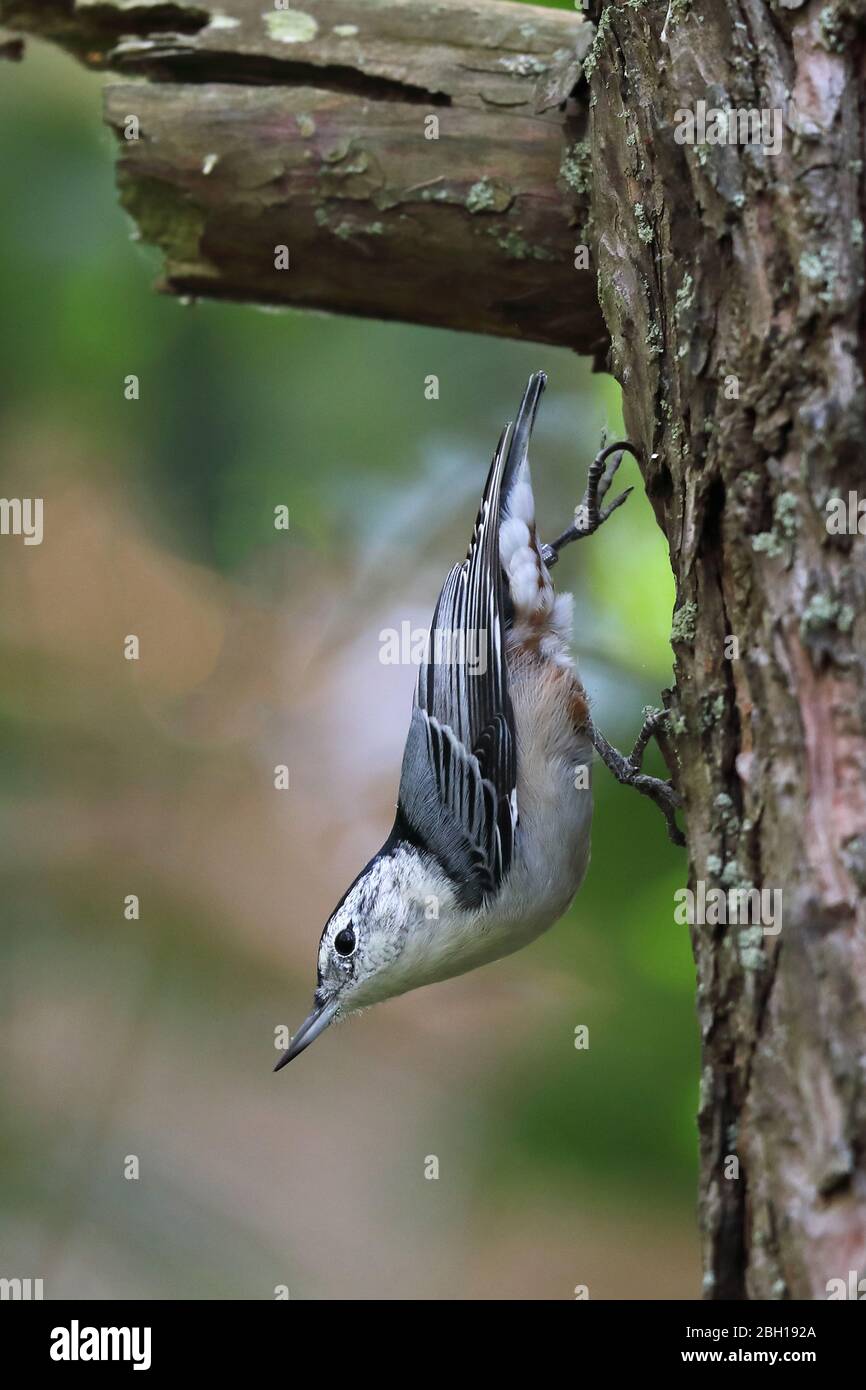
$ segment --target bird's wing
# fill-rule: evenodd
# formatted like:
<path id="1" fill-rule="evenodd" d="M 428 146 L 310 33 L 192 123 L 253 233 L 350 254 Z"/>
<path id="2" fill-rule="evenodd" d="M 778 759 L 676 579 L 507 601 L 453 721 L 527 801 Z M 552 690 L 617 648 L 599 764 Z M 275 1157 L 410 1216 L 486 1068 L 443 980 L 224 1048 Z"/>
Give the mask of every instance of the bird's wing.
<path id="1" fill-rule="evenodd" d="M 466 560 L 450 570 L 433 615 L 426 660 L 421 667 L 401 775 L 398 814 L 411 836 L 437 859 L 455 883 L 461 906 L 474 908 L 496 893 L 510 865 L 517 818 L 516 783 L 516 740 L 505 658 L 505 594 L 499 554 L 500 499 L 503 476 L 509 465 L 511 432 L 507 427 L 500 440 L 489 473 Z"/>

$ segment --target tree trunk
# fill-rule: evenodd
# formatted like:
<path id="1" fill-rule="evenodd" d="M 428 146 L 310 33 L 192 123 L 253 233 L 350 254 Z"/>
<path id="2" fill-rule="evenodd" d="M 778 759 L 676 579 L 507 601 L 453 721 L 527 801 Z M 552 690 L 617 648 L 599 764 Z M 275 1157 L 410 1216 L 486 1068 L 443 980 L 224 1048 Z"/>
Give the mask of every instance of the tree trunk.
<path id="1" fill-rule="evenodd" d="M 676 1 L 669 6 L 624 4 L 604 10 L 591 60 L 593 192 L 600 289 L 629 435 L 644 451 L 646 489 L 668 540 L 678 593 L 673 632 L 677 686 L 671 697 L 680 788 L 686 800 L 691 884 L 780 889 L 784 924 L 776 936 L 751 927 L 694 927 L 703 1054 L 700 1118 L 705 1291 L 716 1298 L 826 1298 L 828 1280 L 866 1269 L 866 697 L 863 539 L 828 534 L 826 502 L 863 484 L 863 34 L 829 6 L 720 0 L 700 12 Z M 778 110 L 784 131 L 779 154 L 752 144 L 694 146 L 676 142 L 677 114 L 703 98 L 710 106 Z"/>
<path id="2" fill-rule="evenodd" d="M 691 888 L 781 892 L 782 922 L 693 926 L 703 1057 L 700 1120 L 705 1292 L 711 1298 L 826 1298 L 828 1281 L 866 1272 L 866 698 L 863 537 L 829 528 L 827 503 L 856 491 L 863 475 L 863 21 L 853 3 L 723 0 L 697 8 L 685 0 L 625 0 L 597 14 L 597 35 L 576 16 L 503 3 L 315 0 L 263 20 L 259 0 L 192 4 L 72 6 L 0 0 L 6 24 L 53 35 L 95 66 L 123 67 L 153 81 L 109 86 L 107 118 L 122 135 L 127 115 L 140 117 L 140 141 L 121 140 L 120 188 L 145 237 L 164 248 L 166 289 L 410 319 L 597 350 L 605 341 L 592 275 L 575 268 L 574 245 L 589 240 L 630 438 L 641 448 L 647 492 L 668 542 L 678 589 L 669 760 L 686 803 Z M 752 140 L 711 139 L 679 142 L 699 106 L 768 113 L 765 139 L 782 132 L 777 153 Z M 274 270 L 274 246 L 289 245 L 290 271 Z M 440 140 L 424 139 L 427 116 L 440 117 Z"/>

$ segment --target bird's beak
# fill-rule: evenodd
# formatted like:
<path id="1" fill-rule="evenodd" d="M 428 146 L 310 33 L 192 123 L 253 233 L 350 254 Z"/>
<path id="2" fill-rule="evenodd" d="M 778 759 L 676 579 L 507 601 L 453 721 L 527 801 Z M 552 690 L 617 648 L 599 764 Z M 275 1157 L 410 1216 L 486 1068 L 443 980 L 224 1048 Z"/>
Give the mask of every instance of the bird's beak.
<path id="1" fill-rule="evenodd" d="M 307 1048 L 331 1023 L 336 1013 L 339 1000 L 331 999 L 320 1005 L 316 1004 L 311 1012 L 293 1037 L 289 1046 L 275 1066 L 273 1071 L 278 1071 Z"/>

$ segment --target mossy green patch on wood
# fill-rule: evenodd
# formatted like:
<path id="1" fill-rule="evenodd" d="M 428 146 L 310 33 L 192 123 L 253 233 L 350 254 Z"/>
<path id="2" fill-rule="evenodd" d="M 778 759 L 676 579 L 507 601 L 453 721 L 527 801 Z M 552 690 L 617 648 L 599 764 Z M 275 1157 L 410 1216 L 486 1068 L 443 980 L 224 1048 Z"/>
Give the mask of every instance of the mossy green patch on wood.
<path id="1" fill-rule="evenodd" d="M 171 186 L 154 179 L 129 179 L 121 168 L 118 173 L 118 183 L 122 205 L 136 221 L 142 240 L 159 248 L 164 254 L 169 272 L 174 267 L 198 263 L 201 259 L 200 246 L 205 224 L 205 212 L 184 194 Z"/>

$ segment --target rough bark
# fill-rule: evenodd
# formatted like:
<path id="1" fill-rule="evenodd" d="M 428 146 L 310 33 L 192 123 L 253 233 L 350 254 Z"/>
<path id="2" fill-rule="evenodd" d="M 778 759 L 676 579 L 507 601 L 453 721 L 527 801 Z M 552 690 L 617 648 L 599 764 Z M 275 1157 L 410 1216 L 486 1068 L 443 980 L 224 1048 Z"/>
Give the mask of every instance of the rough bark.
<path id="1" fill-rule="evenodd" d="M 866 1271 L 866 694 L 863 537 L 828 535 L 826 502 L 864 486 L 863 311 L 863 32 L 839 7 L 732 0 L 692 8 L 630 2 L 603 10 L 589 66 L 592 97 L 593 214 L 598 240 L 600 290 L 630 437 L 644 450 L 646 487 L 669 543 L 678 592 L 674 631 L 677 685 L 671 696 L 680 787 L 686 799 L 691 880 L 725 888 L 754 885 L 783 891 L 783 927 L 777 937 L 729 925 L 694 929 L 703 1060 L 700 1118 L 706 1291 L 714 1297 L 826 1298 L 828 1280 Z M 676 113 L 702 98 L 714 107 L 778 109 L 785 124 L 781 151 L 773 157 L 753 145 L 691 146 L 675 142 Z M 727 636 L 739 637 L 739 660 L 725 659 Z M 739 1177 L 725 1177 L 727 1155 L 738 1156 Z"/>
<path id="2" fill-rule="evenodd" d="M 572 269 L 590 187 L 598 287 L 631 439 L 642 448 L 647 491 L 668 541 L 678 588 L 670 761 L 686 803 L 691 885 L 783 891 L 783 928 L 697 926 L 693 931 L 703 1056 L 700 1120 L 706 1296 L 825 1298 L 828 1280 L 866 1273 L 866 694 L 863 536 L 828 533 L 826 501 L 865 489 L 864 475 L 863 154 L 863 21 L 853 5 L 754 0 L 625 0 L 604 9 L 572 103 L 589 32 L 576 18 L 487 1 L 482 5 L 308 1 L 302 9 L 317 31 L 290 44 L 263 29 L 259 4 L 225 0 L 219 25 L 212 6 L 0 2 L 6 23 L 50 33 L 93 64 L 127 68 L 154 81 L 108 88 L 110 122 L 140 112 L 144 139 L 121 153 L 121 188 L 144 233 L 166 251 L 166 288 L 389 315 L 594 348 L 601 335 L 586 276 Z M 752 144 L 678 144 L 677 111 L 713 106 L 780 111 L 783 145 L 775 156 Z M 280 278 L 264 262 L 278 240 L 293 247 L 305 274 Z M 419 130 L 428 111 L 448 117 L 448 138 L 425 146 Z M 580 153 L 588 96 L 591 165 Z"/>
<path id="3" fill-rule="evenodd" d="M 593 33 L 581 16 L 493 0 L 442 0 L 430 6 L 415 0 L 309 0 L 281 11 L 255 0 L 160 5 L 3 2 L 0 15 L 6 23 L 58 39 L 91 66 L 135 76 L 106 86 L 106 118 L 118 136 L 120 195 L 144 239 L 159 246 L 166 260 L 160 288 L 183 295 L 218 297 L 399 319 L 596 350 L 607 342 L 591 274 L 575 272 L 575 251 L 589 204 L 586 168 L 574 154 L 587 115 L 562 109 Z"/>

